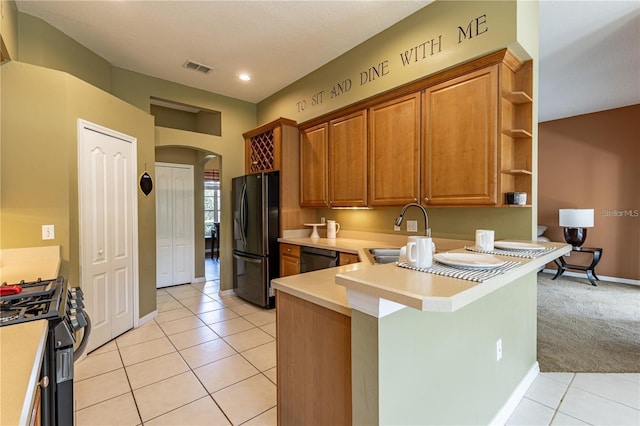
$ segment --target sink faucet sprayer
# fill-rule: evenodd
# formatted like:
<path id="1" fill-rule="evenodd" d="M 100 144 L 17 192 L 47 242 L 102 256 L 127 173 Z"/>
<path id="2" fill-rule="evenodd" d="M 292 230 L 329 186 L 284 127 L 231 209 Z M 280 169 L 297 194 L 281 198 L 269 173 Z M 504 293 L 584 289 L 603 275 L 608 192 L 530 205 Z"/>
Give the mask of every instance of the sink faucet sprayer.
<path id="1" fill-rule="evenodd" d="M 395 221 L 395 226 L 401 226 L 406 210 L 410 207 L 416 207 L 420 209 L 424 215 L 425 223 L 426 236 L 431 238 L 431 229 L 429 228 L 427 211 L 423 206 L 417 203 L 409 203 L 403 207 L 399 215 Z"/>

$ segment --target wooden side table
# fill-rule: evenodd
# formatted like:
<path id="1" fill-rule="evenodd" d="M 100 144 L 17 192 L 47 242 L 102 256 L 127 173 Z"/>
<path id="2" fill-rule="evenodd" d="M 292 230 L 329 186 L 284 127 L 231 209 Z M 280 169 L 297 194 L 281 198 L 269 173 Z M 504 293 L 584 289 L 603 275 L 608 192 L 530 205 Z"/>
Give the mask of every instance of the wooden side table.
<path id="1" fill-rule="evenodd" d="M 566 263 L 563 256 L 553 260 L 558 267 L 556 274 L 552 279 L 554 280 L 559 277 L 568 269 L 585 271 L 588 279 L 593 286 L 598 286 L 595 282 L 598 278 L 595 272 L 595 268 L 601 259 L 603 248 L 589 248 L 583 247 L 581 248 L 576 248 L 572 249 L 572 252 L 583 252 L 592 254 L 592 261 L 590 265 L 586 266 Z"/>

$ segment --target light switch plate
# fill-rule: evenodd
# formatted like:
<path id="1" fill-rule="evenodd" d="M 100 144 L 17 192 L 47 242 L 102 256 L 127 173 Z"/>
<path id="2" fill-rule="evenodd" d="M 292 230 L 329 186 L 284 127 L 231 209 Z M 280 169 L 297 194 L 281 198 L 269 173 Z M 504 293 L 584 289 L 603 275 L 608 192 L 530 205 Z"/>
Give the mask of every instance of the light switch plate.
<path id="1" fill-rule="evenodd" d="M 417 221 L 413 220 L 408 220 L 407 223 L 407 232 L 417 232 L 418 230 L 418 228 Z"/>
<path id="2" fill-rule="evenodd" d="M 51 240 L 55 239 L 55 232 L 54 225 L 42 225 L 42 240 Z"/>

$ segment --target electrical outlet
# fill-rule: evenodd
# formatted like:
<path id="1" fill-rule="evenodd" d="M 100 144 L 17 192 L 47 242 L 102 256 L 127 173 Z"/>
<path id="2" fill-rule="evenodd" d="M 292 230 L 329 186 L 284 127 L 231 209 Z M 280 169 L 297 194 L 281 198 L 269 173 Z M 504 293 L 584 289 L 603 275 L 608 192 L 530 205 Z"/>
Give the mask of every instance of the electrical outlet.
<path id="1" fill-rule="evenodd" d="M 55 239 L 55 234 L 54 225 L 42 225 L 42 240 L 51 240 Z"/>
<path id="2" fill-rule="evenodd" d="M 417 232 L 418 230 L 417 220 L 408 220 L 407 223 L 407 232 Z"/>
<path id="3" fill-rule="evenodd" d="M 497 361 L 500 361 L 502 357 L 502 339 L 498 339 L 496 343 L 496 357 Z"/>

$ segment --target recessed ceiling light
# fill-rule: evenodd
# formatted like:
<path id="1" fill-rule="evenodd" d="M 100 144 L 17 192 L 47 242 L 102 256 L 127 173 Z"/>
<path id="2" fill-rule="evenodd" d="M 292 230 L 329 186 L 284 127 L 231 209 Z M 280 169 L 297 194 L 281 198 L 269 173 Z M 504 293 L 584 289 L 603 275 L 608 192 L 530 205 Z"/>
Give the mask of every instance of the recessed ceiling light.
<path id="1" fill-rule="evenodd" d="M 251 80 L 251 76 L 243 73 L 238 76 L 239 79 L 243 81 L 249 81 Z"/>

